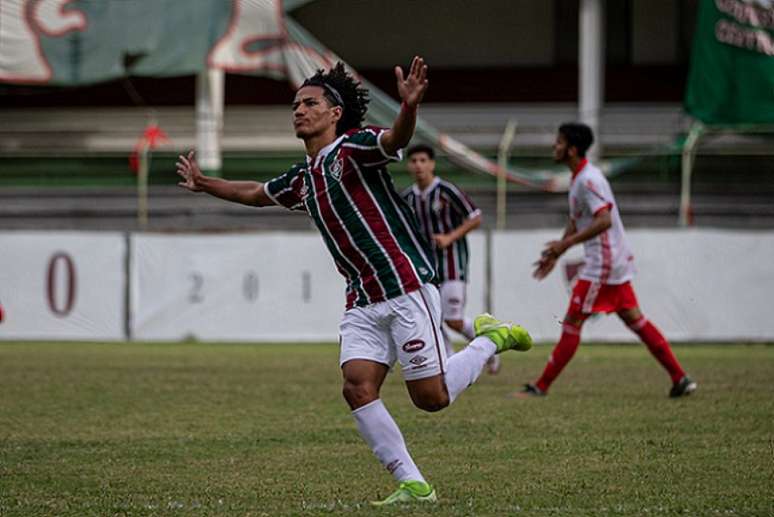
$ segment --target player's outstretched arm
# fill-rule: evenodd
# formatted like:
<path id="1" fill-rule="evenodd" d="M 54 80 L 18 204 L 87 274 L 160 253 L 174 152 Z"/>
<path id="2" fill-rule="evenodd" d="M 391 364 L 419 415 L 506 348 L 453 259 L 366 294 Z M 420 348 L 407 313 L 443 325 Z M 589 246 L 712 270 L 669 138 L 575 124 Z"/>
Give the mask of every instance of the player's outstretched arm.
<path id="1" fill-rule="evenodd" d="M 251 206 L 267 206 L 275 204 L 265 192 L 262 183 L 251 181 L 232 181 L 204 175 L 197 164 L 194 151 L 190 151 L 187 155 L 179 155 L 176 165 L 178 175 L 183 179 L 178 185 L 194 192 L 204 192 L 219 198 Z"/>
<path id="2" fill-rule="evenodd" d="M 381 138 L 382 147 L 387 154 L 393 155 L 400 149 L 404 148 L 410 141 L 415 130 L 417 108 L 421 102 L 429 84 L 427 77 L 427 66 L 422 57 L 414 56 L 408 73 L 405 77 L 401 66 L 395 66 L 398 92 L 402 102 L 400 111 L 391 129 L 384 133 Z"/>

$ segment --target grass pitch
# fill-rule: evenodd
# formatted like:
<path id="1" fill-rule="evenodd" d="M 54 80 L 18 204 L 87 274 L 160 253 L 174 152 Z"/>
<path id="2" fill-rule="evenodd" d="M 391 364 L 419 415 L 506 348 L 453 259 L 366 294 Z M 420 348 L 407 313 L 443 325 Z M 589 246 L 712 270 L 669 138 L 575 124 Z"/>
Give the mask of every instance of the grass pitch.
<path id="1" fill-rule="evenodd" d="M 390 374 L 382 397 L 403 431 L 416 462 L 438 490 L 438 505 L 374 510 L 366 502 L 387 495 L 396 485 L 360 438 L 341 395 L 336 346 L 328 345 L 0 344 L 0 516 L 73 515 L 443 515 L 774 515 L 774 346 L 676 346 L 676 354 L 699 383 L 698 393 L 683 400 L 668 400 L 669 379 L 642 346 L 583 346 L 547 398 L 521 401 L 505 395 L 538 375 L 551 349 L 544 345 L 526 354 L 506 353 L 500 376 L 484 376 L 450 408 L 433 415 L 414 410 L 398 374 Z"/>

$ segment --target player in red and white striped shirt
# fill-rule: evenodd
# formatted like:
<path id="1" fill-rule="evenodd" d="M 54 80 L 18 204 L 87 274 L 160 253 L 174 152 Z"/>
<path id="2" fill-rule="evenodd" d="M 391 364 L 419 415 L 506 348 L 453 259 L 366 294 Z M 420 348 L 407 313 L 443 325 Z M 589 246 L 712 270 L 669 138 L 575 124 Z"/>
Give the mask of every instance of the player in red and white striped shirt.
<path id="1" fill-rule="evenodd" d="M 637 334 L 668 373 L 672 381 L 671 398 L 690 394 L 698 386 L 684 371 L 661 332 L 642 314 L 630 281 L 634 274 L 633 256 L 628 245 L 618 208 L 609 183 L 599 169 L 586 160 L 586 152 L 593 142 L 593 133 L 588 126 L 578 123 L 566 123 L 559 128 L 554 148 L 554 161 L 567 165 L 572 172 L 572 182 L 569 192 L 570 218 L 562 238 L 548 243 L 536 265 L 533 277 L 543 279 L 551 272 L 560 256 L 573 245 L 584 243 L 585 263 L 574 286 L 568 311 L 564 319 L 561 336 L 541 376 L 536 382 L 525 385 L 519 396 L 536 396 L 545 395 L 552 383 L 571 359 L 579 346 L 582 325 L 591 314 L 615 312 L 630 329 Z"/>

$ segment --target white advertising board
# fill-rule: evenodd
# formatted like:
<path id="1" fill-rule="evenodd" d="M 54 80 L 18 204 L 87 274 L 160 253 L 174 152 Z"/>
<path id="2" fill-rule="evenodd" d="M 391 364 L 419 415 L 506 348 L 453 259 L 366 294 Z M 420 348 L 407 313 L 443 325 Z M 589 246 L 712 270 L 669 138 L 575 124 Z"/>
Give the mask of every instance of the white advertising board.
<path id="1" fill-rule="evenodd" d="M 125 338 L 125 270 L 126 238 L 118 233 L 58 232 L 0 232 L 0 302 L 4 307 L 5 319 L 0 325 L 0 339 L 42 340 L 47 339 L 119 340 Z"/>
<path id="2" fill-rule="evenodd" d="M 643 313 L 672 340 L 758 340 L 774 339 L 774 320 L 771 316 L 769 300 L 774 284 L 774 232 L 694 230 L 636 230 L 627 232 L 638 271 L 633 283 Z M 559 238 L 561 230 L 530 232 L 498 232 L 493 235 L 493 309 L 499 316 L 524 323 L 538 341 L 555 341 L 561 333 L 561 322 L 569 302 L 569 288 L 565 276 L 565 266 L 582 258 L 582 246 L 572 248 L 548 278 L 540 282 L 531 278 L 532 266 L 546 242 Z M 607 341 L 634 341 L 638 339 L 614 315 L 593 317 L 584 326 L 583 339 Z"/>

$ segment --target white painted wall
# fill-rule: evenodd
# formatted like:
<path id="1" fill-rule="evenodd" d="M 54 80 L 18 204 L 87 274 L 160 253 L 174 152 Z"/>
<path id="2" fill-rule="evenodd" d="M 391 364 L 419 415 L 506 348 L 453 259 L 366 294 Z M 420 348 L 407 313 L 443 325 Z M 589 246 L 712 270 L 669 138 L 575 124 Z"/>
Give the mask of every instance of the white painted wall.
<path id="1" fill-rule="evenodd" d="M 136 234 L 131 237 L 131 329 L 134 340 L 178 340 L 192 337 L 210 341 L 335 341 L 344 304 L 344 282 L 316 233 L 260 233 L 213 235 Z M 643 311 L 671 340 L 750 341 L 774 340 L 774 320 L 771 316 L 770 295 L 774 288 L 774 232 L 669 229 L 629 231 L 638 271 L 634 284 Z M 0 340 L 47 339 L 119 340 L 125 336 L 125 239 L 121 234 L 73 232 L 0 232 L 0 300 L 6 311 L 6 321 L 0 324 Z M 561 230 L 499 232 L 492 234 L 493 309 L 496 316 L 525 324 L 537 340 L 551 342 L 558 338 L 569 295 L 562 264 L 542 283 L 531 278 L 532 265 L 544 243 L 559 236 Z M 485 310 L 485 240 L 482 231 L 471 235 L 471 279 L 468 294 L 468 315 Z M 584 326 L 585 339 L 608 341 L 635 340 L 634 335 L 613 316 L 599 316 Z M 567 261 L 581 256 L 580 247 L 569 252 Z"/>

